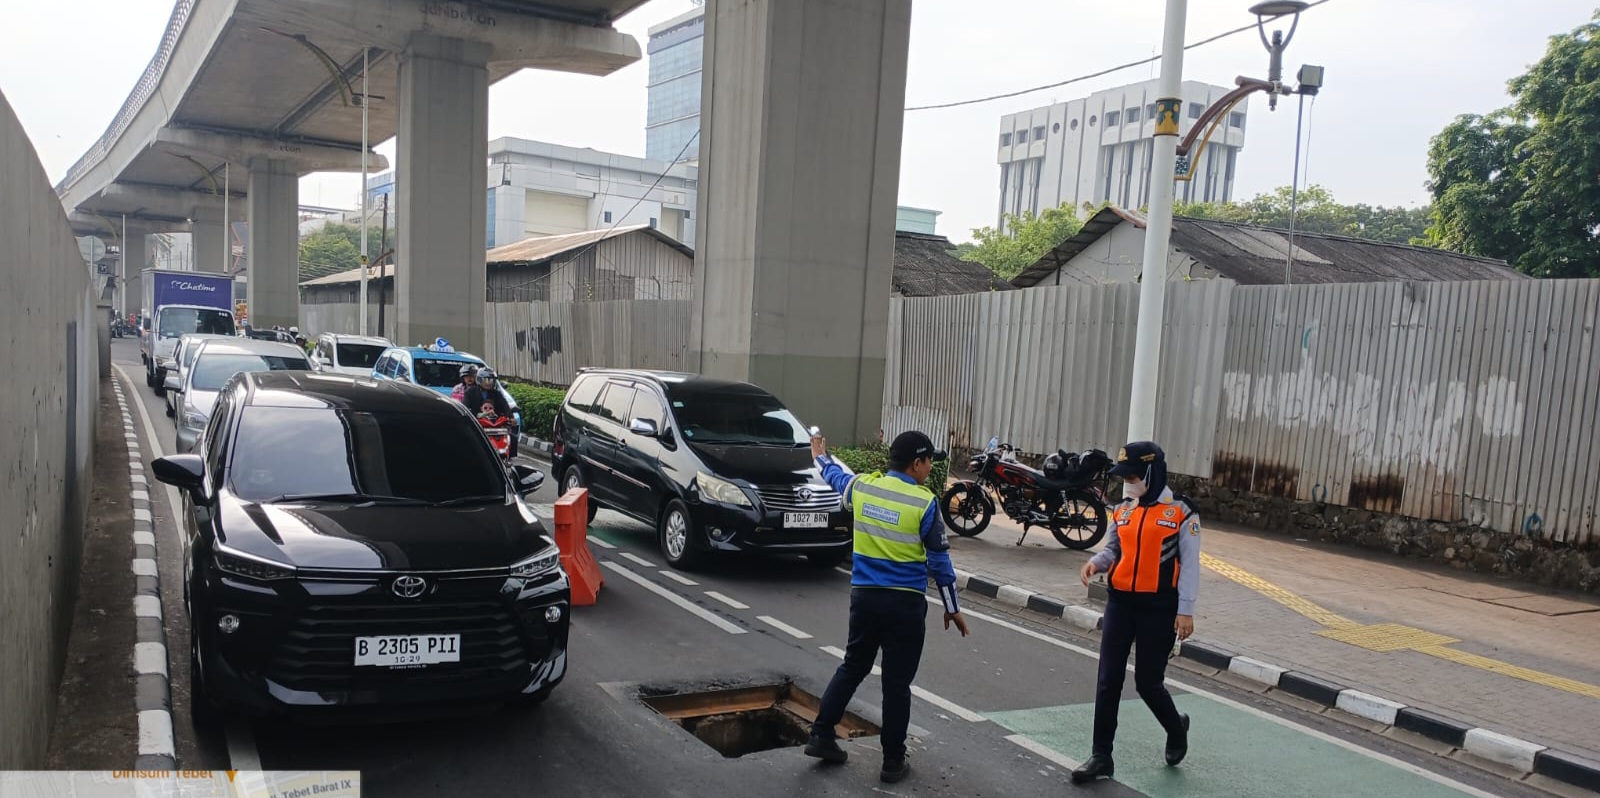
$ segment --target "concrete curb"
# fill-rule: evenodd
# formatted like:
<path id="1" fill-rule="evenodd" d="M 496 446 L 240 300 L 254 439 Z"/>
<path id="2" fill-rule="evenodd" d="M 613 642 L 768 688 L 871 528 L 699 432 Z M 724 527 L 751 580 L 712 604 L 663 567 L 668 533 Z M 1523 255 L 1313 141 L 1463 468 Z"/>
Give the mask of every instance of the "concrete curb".
<path id="1" fill-rule="evenodd" d="M 526 434 L 519 434 L 519 448 L 536 450 L 548 456 L 553 451 L 553 445 L 549 442 L 527 436 Z"/>
<path id="2" fill-rule="evenodd" d="M 174 726 L 171 711 L 171 695 L 167 645 L 163 615 L 149 480 L 146 475 L 136 425 L 121 383 L 114 377 L 112 383 L 125 433 L 133 510 L 132 553 L 131 568 L 137 578 L 133 600 L 136 634 L 132 663 L 136 675 L 135 706 L 138 729 L 138 747 L 134 768 L 140 770 L 174 770 L 176 766 Z"/>
<path id="3" fill-rule="evenodd" d="M 1320 705 L 1424 737 L 1525 774 L 1534 774 L 1600 793 L 1600 762 L 1526 741 L 1305 674 L 1191 639 L 1183 643 L 1178 654 L 1184 659 Z M 1093 632 L 1101 630 L 1101 611 L 1004 584 L 957 569 L 957 587 L 1008 605 L 1060 619 L 1081 630 Z"/>

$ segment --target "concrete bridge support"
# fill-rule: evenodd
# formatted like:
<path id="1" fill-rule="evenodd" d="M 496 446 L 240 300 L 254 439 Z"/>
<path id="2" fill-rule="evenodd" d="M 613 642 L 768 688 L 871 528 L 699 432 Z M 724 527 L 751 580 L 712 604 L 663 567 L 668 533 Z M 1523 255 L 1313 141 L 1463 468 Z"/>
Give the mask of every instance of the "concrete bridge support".
<path id="1" fill-rule="evenodd" d="M 292 165 L 280 159 L 254 159 L 249 167 L 247 208 L 248 228 L 248 308 L 250 323 L 256 327 L 298 325 L 299 309 L 298 273 L 298 173 Z"/>

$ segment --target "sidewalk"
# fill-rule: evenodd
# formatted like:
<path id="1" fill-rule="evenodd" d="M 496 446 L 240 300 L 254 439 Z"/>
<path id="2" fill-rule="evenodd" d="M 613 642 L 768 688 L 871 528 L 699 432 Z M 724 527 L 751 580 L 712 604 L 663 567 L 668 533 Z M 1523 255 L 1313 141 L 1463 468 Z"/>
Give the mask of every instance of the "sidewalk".
<path id="1" fill-rule="evenodd" d="M 1194 641 L 1556 749 L 1600 761 L 1600 604 L 1579 597 L 1551 594 L 1529 585 L 1443 569 L 1419 562 L 1208 523 L 1203 534 L 1204 568 L 1197 610 Z M 1096 607 L 1077 576 L 1089 554 L 1061 548 L 1047 530 L 1032 530 L 1019 548 L 1020 527 L 998 518 L 979 538 L 950 537 L 956 567 L 998 585 L 1010 585 L 1073 605 Z"/>

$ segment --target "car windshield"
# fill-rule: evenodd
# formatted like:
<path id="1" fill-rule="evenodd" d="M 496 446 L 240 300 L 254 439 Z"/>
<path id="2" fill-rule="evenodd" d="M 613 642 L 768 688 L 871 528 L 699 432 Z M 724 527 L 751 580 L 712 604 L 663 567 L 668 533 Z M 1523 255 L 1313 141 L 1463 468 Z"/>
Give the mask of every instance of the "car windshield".
<path id="1" fill-rule="evenodd" d="M 241 372 L 278 370 L 310 370 L 308 360 L 290 355 L 212 354 L 195 360 L 190 388 L 200 391 L 218 391 L 234 375 Z"/>
<path id="2" fill-rule="evenodd" d="M 460 382 L 459 370 L 465 363 L 461 361 L 455 361 L 424 359 L 415 359 L 413 375 L 415 382 L 420 385 L 436 388 L 450 388 Z"/>
<path id="3" fill-rule="evenodd" d="M 189 367 L 194 361 L 202 345 L 202 340 L 189 340 L 191 341 L 179 343 L 183 350 L 182 355 L 181 364 L 183 368 Z"/>
<path id="4" fill-rule="evenodd" d="M 369 369 L 373 367 L 386 347 L 380 345 L 353 343 L 336 344 L 336 352 L 337 362 L 340 367 L 347 367 Z"/>
<path id="5" fill-rule="evenodd" d="M 235 331 L 232 315 L 222 310 L 199 308 L 168 308 L 161 311 L 159 317 L 159 338 L 177 338 L 186 334 L 194 334 L 233 335 Z"/>
<path id="6" fill-rule="evenodd" d="M 252 406 L 244 409 L 231 459 L 229 483 L 234 493 L 244 500 L 263 502 L 286 496 L 313 495 L 362 495 L 436 502 L 506 494 L 504 471 L 491 452 L 480 430 L 470 420 L 452 415 Z"/>
<path id="7" fill-rule="evenodd" d="M 672 413 L 685 439 L 698 443 L 761 445 L 793 447 L 808 444 L 809 438 L 801 422 L 774 397 L 763 392 L 696 389 L 682 384 L 671 388 Z"/>

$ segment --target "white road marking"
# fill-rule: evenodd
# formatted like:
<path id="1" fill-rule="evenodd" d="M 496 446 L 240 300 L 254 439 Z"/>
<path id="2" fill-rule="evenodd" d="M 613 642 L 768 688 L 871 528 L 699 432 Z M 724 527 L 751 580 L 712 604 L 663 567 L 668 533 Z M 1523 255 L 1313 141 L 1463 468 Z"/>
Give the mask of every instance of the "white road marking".
<path id="1" fill-rule="evenodd" d="M 638 565 L 648 568 L 655 569 L 660 567 L 648 560 L 628 552 L 621 552 L 620 556 L 633 562 Z"/>
<path id="2" fill-rule="evenodd" d="M 230 769 L 251 772 L 257 772 L 263 770 L 257 747 L 250 726 L 243 721 L 235 720 L 228 723 L 224 730 L 228 751 Z"/>
<path id="3" fill-rule="evenodd" d="M 1255 716 L 1316 739 L 1345 749 L 1478 798 L 1498 798 L 1492 794 L 1440 775 L 1421 767 L 1366 748 L 1353 742 L 1347 741 L 1260 709 L 1240 703 L 1208 691 L 1174 679 L 1168 676 L 1167 683 L 1189 693 Z M 1098 660 L 1096 652 L 1008 622 L 964 609 L 962 615 L 990 623 L 1022 634 L 1048 644 Z M 928 597 L 929 603 L 940 606 L 939 599 Z"/>
<path id="4" fill-rule="evenodd" d="M 175 748 L 171 713 L 167 710 L 144 710 L 137 713 L 139 739 L 138 748 L 138 755 L 158 755 L 175 756 Z"/>
<path id="5" fill-rule="evenodd" d="M 600 564 L 610 569 L 647 590 L 665 599 L 684 610 L 730 634 L 745 634 L 748 630 L 724 619 L 655 583 L 647 578 L 633 572 L 625 567 L 607 559 Z"/>
<path id="6" fill-rule="evenodd" d="M 161 643 L 151 642 L 135 643 L 134 660 L 135 673 L 144 674 L 158 674 L 162 676 L 168 676 L 167 656 L 166 647 Z"/>
<path id="7" fill-rule="evenodd" d="M 835 567 L 834 570 L 846 576 L 853 576 L 853 572 L 851 570 L 840 567 Z"/>
<path id="8" fill-rule="evenodd" d="M 617 548 L 615 545 L 595 536 L 591 535 L 587 537 L 588 542 L 604 549 L 613 550 Z"/>
<path id="9" fill-rule="evenodd" d="M 662 576 L 686 586 L 699 586 L 698 582 L 683 576 L 674 571 L 667 569 L 661 569 L 659 572 Z"/>
<path id="10" fill-rule="evenodd" d="M 160 619 L 162 615 L 160 599 L 154 596 L 140 595 L 134 597 L 134 605 L 136 617 L 147 617 Z"/>
<path id="11" fill-rule="evenodd" d="M 837 658 L 843 660 L 845 657 L 845 651 L 834 646 L 822 646 L 820 650 Z M 871 669 L 872 675 L 881 676 L 882 672 L 881 667 L 874 665 Z"/>
<path id="12" fill-rule="evenodd" d="M 923 700 L 948 712 L 968 722 L 983 722 L 987 719 L 982 715 L 965 708 L 931 692 L 919 686 L 913 685 L 911 689 L 914 694 Z"/>
<path id="13" fill-rule="evenodd" d="M 706 591 L 704 594 L 737 610 L 742 610 L 749 609 L 749 605 L 743 603 L 716 591 Z"/>
<path id="14" fill-rule="evenodd" d="M 1082 764 L 1023 735 L 1015 734 L 1004 738 L 1032 753 L 1069 771 L 1075 770 Z"/>
<path id="15" fill-rule="evenodd" d="M 141 558 L 132 560 L 132 571 L 136 576 L 153 577 L 158 576 L 156 560 Z"/>
<path id="16" fill-rule="evenodd" d="M 789 625 L 771 616 L 757 616 L 759 620 L 797 639 L 810 639 L 814 636 L 797 628 Z"/>

